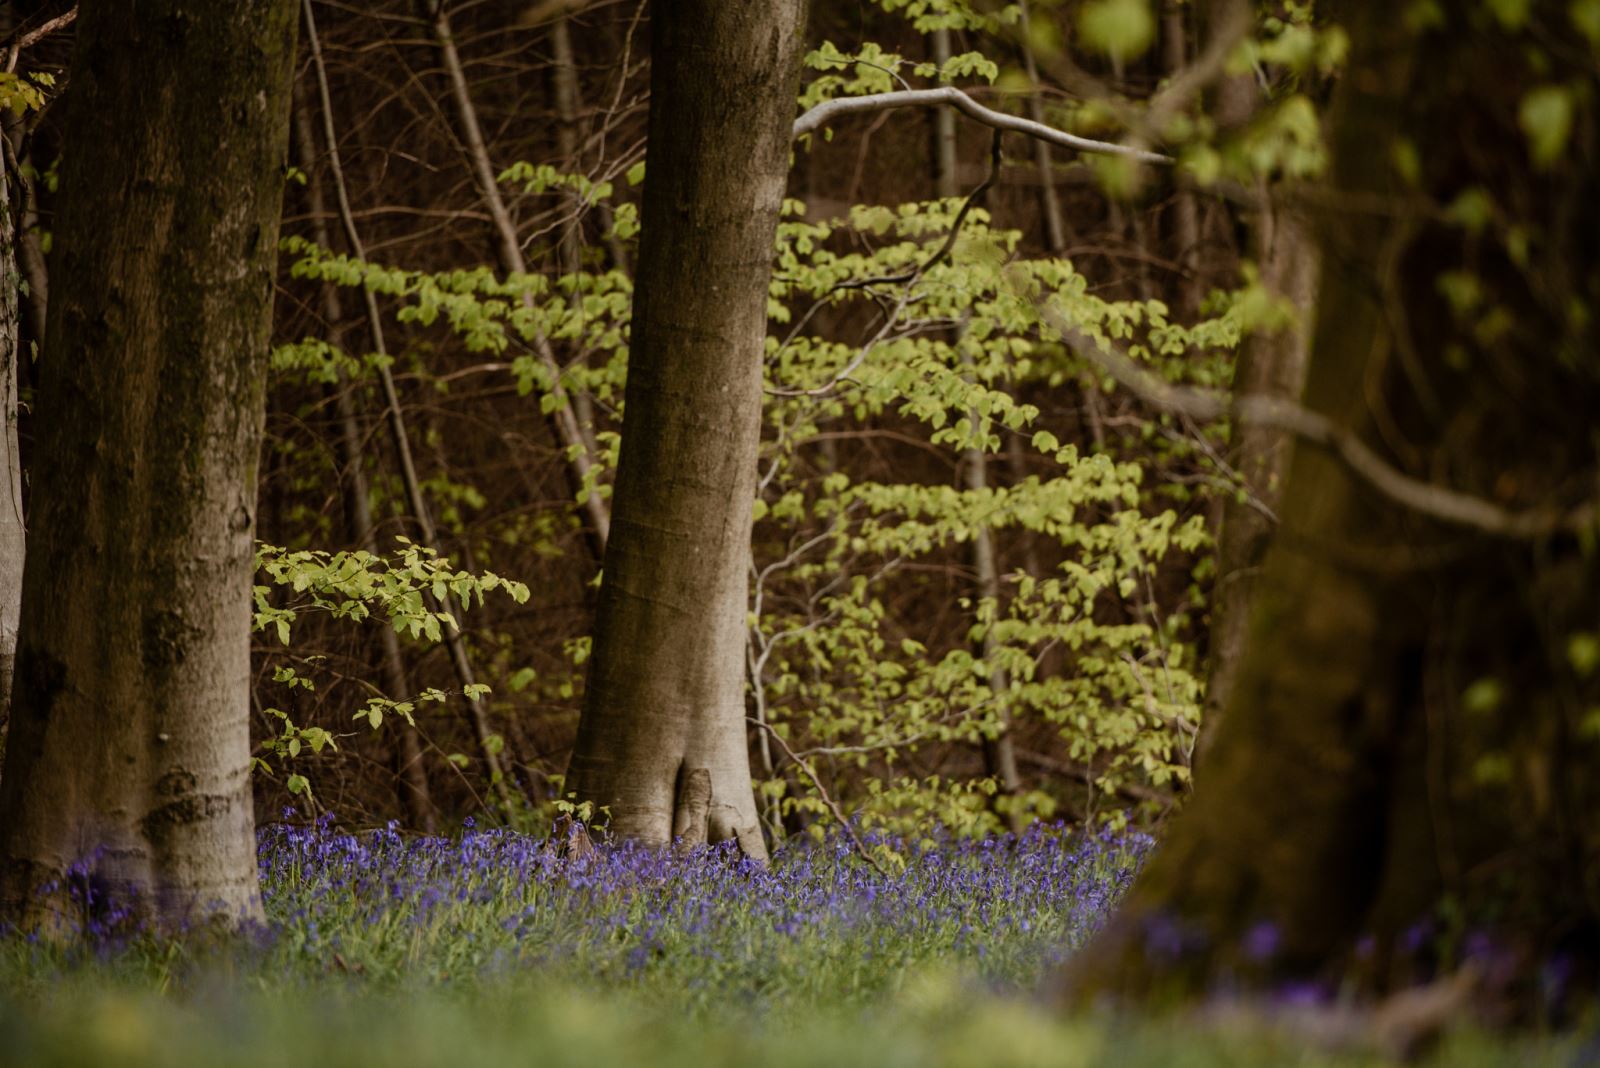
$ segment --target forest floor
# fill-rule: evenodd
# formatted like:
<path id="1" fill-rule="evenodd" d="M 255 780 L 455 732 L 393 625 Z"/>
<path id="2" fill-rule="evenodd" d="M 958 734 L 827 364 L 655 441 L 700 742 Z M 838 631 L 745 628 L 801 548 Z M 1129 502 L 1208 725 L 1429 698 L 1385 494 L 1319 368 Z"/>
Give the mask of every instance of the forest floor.
<path id="1" fill-rule="evenodd" d="M 131 935 L 115 915 L 91 915 L 96 941 L 68 947 L 0 937 L 0 1065 L 747 1065 L 906 1065 L 1259 1066 L 1375 1064 L 1371 1053 L 1309 1049 L 1298 1031 L 1275 1025 L 1270 1013 L 1213 1013 L 1157 1021 L 1107 1016 L 1065 1016 L 1049 1003 L 1050 978 L 1115 905 L 1151 844 L 1143 835 L 1095 838 L 1040 829 L 1018 840 L 898 842 L 900 863 L 882 874 L 859 861 L 841 841 L 790 848 L 763 871 L 713 849 L 686 854 L 604 848 L 575 861 L 554 857 L 536 838 L 493 831 L 430 839 L 284 824 L 262 831 L 260 865 L 268 925 L 244 939 Z M 1514 1046 L 1470 1034 L 1452 1034 L 1434 1055 L 1437 1063 L 1472 1066 L 1582 1063 L 1576 1039 L 1525 1040 Z"/>

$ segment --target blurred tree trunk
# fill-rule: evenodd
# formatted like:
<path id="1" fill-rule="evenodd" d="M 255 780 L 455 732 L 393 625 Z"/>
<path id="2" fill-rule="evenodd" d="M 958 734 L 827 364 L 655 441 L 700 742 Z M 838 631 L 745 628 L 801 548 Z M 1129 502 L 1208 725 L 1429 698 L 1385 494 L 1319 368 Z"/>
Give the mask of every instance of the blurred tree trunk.
<path id="1" fill-rule="evenodd" d="M 745 722 L 744 657 L 768 284 L 776 223 L 787 174 L 805 6 L 800 0 L 760 0 L 736 5 L 705 0 L 671 0 L 654 8 L 648 155 L 623 438 L 585 702 L 568 782 L 579 799 L 607 809 L 612 833 L 651 842 L 737 839 L 747 854 L 765 857 L 752 793 Z"/>
<path id="2" fill-rule="evenodd" d="M 1430 522 L 1388 501 L 1325 452 L 1295 448 L 1277 537 L 1269 550 L 1243 661 L 1199 791 L 1109 927 L 1074 964 L 1074 990 L 1144 994 L 1303 978 L 1383 989 L 1459 964 L 1468 933 L 1499 947 L 1504 997 L 1532 996 L 1540 963 L 1565 953 L 1592 977 L 1600 955 L 1600 781 L 1595 778 L 1600 605 L 1591 539 L 1568 532 L 1519 542 Z M 1552 167 L 1529 160 L 1540 135 L 1524 101 L 1543 86 L 1593 95 L 1597 76 L 1588 52 L 1532 44 L 1570 37 L 1563 5 L 1537 5 L 1525 38 L 1509 33 L 1476 4 L 1455 0 L 1432 28 L 1410 28 L 1381 9 L 1345 3 L 1353 50 L 1329 123 L 1335 169 L 1319 234 L 1324 272 L 1305 404 L 1350 428 L 1402 470 L 1513 509 L 1575 509 L 1597 491 L 1593 413 L 1600 408 L 1595 308 L 1600 306 L 1600 168 L 1592 106 L 1577 105 Z M 1438 211 L 1465 189 L 1486 195 L 1494 220 Z"/>
<path id="3" fill-rule="evenodd" d="M 256 489 L 294 42 L 293 0 L 224 5 L 145 2 L 87 6 L 79 20 L 64 121 L 70 148 L 63 166 L 49 326 L 37 407 L 38 446 L 11 731 L 0 789 L 0 916 L 32 926 L 76 926 L 121 905 L 172 926 L 212 912 L 240 921 L 259 917 L 248 730 L 250 620 Z M 93 891 L 95 911 L 68 897 L 73 889 Z"/>

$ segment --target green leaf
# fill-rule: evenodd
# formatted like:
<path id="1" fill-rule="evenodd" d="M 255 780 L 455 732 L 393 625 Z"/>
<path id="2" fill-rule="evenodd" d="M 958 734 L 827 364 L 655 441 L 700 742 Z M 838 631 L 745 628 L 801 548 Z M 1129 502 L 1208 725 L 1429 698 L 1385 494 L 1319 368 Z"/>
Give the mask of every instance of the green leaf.
<path id="1" fill-rule="evenodd" d="M 1155 35 L 1155 20 L 1146 0 L 1089 0 L 1083 7 L 1079 15 L 1078 26 L 1081 37 L 1088 46 L 1110 55 L 1125 59 L 1135 58 L 1149 47 Z"/>
<path id="2" fill-rule="evenodd" d="M 1522 99 L 1519 109 L 1519 124 L 1528 140 L 1530 156 L 1536 167 L 1546 169 L 1562 155 L 1566 147 L 1573 123 L 1574 102 L 1571 90 L 1560 85 L 1547 85 L 1530 90 Z"/>
<path id="3" fill-rule="evenodd" d="M 1587 678 L 1600 668 L 1600 636 L 1594 633 L 1584 632 L 1571 635 L 1567 645 L 1567 656 L 1574 670 L 1579 676 Z"/>
<path id="4" fill-rule="evenodd" d="M 286 788 L 291 795 L 298 795 L 304 793 L 309 795 L 310 791 L 308 780 L 302 775 L 298 774 L 291 774 L 286 781 Z"/>
<path id="5" fill-rule="evenodd" d="M 1600 46 L 1600 0 L 1572 0 L 1568 9 L 1569 18 L 1576 29 L 1587 38 L 1591 46 Z"/>
<path id="6" fill-rule="evenodd" d="M 1503 28 L 1510 30 L 1520 30 L 1527 21 L 1532 0 L 1487 0 L 1487 6 Z"/>
<path id="7" fill-rule="evenodd" d="M 1499 681 L 1491 677 L 1484 677 L 1473 682 L 1462 695 L 1462 707 L 1468 712 L 1483 715 L 1492 713 L 1498 709 L 1503 699 L 1503 689 Z"/>

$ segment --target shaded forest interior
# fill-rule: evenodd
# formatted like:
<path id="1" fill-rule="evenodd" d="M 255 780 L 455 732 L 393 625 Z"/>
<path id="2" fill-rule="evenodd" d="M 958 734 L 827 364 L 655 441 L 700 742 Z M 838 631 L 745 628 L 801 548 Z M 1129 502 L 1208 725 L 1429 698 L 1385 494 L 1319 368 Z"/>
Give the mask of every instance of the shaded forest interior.
<path id="1" fill-rule="evenodd" d="M 603 495 L 614 456 L 648 92 L 649 15 L 641 4 L 595 4 L 560 20 L 520 4 L 472 4 L 448 13 L 449 53 L 434 21 L 406 2 L 317 11 L 329 110 L 301 31 L 283 234 L 349 256 L 351 225 L 369 262 L 436 278 L 432 288 L 395 276 L 370 306 L 358 290 L 309 279 L 296 250 L 281 256 L 258 537 L 288 550 L 397 552 L 397 536 L 435 548 L 459 570 L 514 576 L 534 592 L 524 604 L 493 598 L 463 614 L 464 649 L 442 640 L 302 611 L 286 649 L 269 626 L 258 632 L 252 730 L 258 741 L 282 735 L 285 722 L 332 731 L 340 746 L 256 779 L 259 811 L 268 820 L 289 802 L 288 773 L 303 775 L 317 804 L 359 822 L 453 823 L 488 800 L 488 761 L 499 753 L 519 806 L 548 806 L 574 740 L 598 565 L 594 519 L 575 503 L 574 439 L 550 407 L 549 360 L 561 366 L 578 439 L 596 450 Z M 978 358 L 978 379 L 1038 416 L 1014 429 L 996 421 L 985 453 L 936 437 L 935 407 L 955 423 L 963 414 L 947 380 L 929 378 L 914 409 L 859 389 L 811 398 L 770 397 L 763 437 L 764 504 L 752 545 L 766 610 L 752 641 L 807 627 L 820 634 L 773 648 L 761 713 L 784 727 L 836 796 L 856 805 L 876 779 L 882 817 L 996 818 L 976 784 L 992 782 L 1023 812 L 1082 819 L 1130 805 L 1157 816 L 1186 788 L 1211 585 L 1210 544 L 1232 476 L 1219 430 L 1158 419 L 1058 347 L 1000 340 L 955 353 L 963 321 L 983 312 L 941 291 L 925 313 L 900 316 L 869 362 L 891 362 L 920 337 L 950 366 Z M 915 246 L 936 247 L 955 200 L 979 188 L 955 261 L 1069 259 L 1091 296 L 1124 307 L 1160 300 L 1178 322 L 1198 322 L 1211 291 L 1236 288 L 1246 231 L 1237 206 L 1156 180 L 1129 202 L 1108 196 L 1084 160 L 1056 152 L 1045 189 L 1037 146 L 1016 136 L 989 182 L 990 129 L 921 108 L 846 119 L 794 152 L 789 222 L 835 225 L 787 239 L 816 242 L 832 263 L 905 261 Z M 996 639 L 971 636 L 981 598 L 1004 620 L 1023 576 L 1048 581 L 1062 562 L 1118 551 L 1138 587 L 1094 600 L 1087 612 L 1113 665 L 1072 692 L 1038 685 L 1005 708 L 985 676 L 929 678 L 931 664 L 958 675 Z M 941 48 L 986 56 L 1000 68 L 998 106 L 1060 121 L 1082 105 L 1046 77 L 1035 93 L 1017 85 L 1032 60 L 1008 30 L 921 34 L 896 15 L 817 4 L 806 32 L 809 45 L 868 41 L 921 64 Z M 1181 547 L 1131 538 L 1118 548 L 1105 524 L 1128 521 L 1124 487 L 1024 501 L 1020 510 L 1059 509 L 1059 522 L 984 502 L 984 493 L 1057 478 L 1056 448 L 1139 466 L 1136 513 L 1168 514 Z M 812 388 L 839 367 L 822 345 L 855 350 L 881 329 L 882 309 L 870 300 L 813 301 L 800 285 L 774 302 L 804 322 L 810 367 L 769 366 L 768 386 Z M 1196 53 L 1197 18 L 1186 4 L 1161 20 L 1161 44 L 1125 66 L 1093 53 L 1058 60 L 1136 99 Z M 1030 606 L 1032 633 L 999 642 L 1038 683 L 1075 675 L 1070 608 Z M 483 270 L 536 274 L 547 336 L 497 335 L 477 302 L 515 299 L 471 289 Z M 795 801 L 768 818 L 793 830 L 821 813 L 810 782 L 754 728 L 755 773 Z M 52 164 L 62 149 L 49 113 L 19 140 L 37 214 L 23 250 L 50 230 Z M 350 719 L 376 693 L 403 702 L 432 688 L 448 700 L 415 704 L 416 728 L 370 732 Z M 1194 357 L 1196 380 L 1225 383 L 1233 357 L 1226 336 Z M 830 523 L 814 504 L 844 496 L 829 478 L 885 488 L 844 502 L 860 519 Z M 28 50 L 27 66 L 64 77 L 68 39 L 54 37 Z M 391 375 L 410 457 L 399 456 L 378 363 Z M 24 310 L 24 345 L 37 341 L 42 285 Z M 1004 729 L 1014 751 L 1002 775 L 991 736 Z M 459 695 L 473 680 L 493 688 L 478 709 Z M 407 467 L 432 520 L 418 523 Z M 378 358 L 369 306 L 377 310 L 387 359 Z M 840 78 L 888 76 L 865 65 L 839 71 Z M 990 562 L 973 558 L 980 531 Z"/>

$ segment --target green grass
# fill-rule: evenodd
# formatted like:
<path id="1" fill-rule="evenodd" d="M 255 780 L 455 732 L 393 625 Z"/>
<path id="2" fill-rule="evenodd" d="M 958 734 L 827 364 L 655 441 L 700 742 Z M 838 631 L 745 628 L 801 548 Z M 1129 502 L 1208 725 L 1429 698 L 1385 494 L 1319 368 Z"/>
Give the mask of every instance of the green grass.
<path id="1" fill-rule="evenodd" d="M 1374 1064 L 1371 1054 L 1314 1049 L 1267 1014 L 1211 1011 L 1161 1019 L 1063 1014 L 1040 995 L 1066 953 L 1090 935 L 1130 879 L 1148 842 L 1038 832 L 1019 842 L 943 842 L 905 850 L 905 870 L 880 877 L 835 845 L 792 852 L 763 872 L 707 852 L 683 856 L 616 849 L 578 863 L 555 861 L 529 839 L 494 833 L 433 840 L 281 828 L 263 835 L 261 872 L 270 930 L 257 939 L 172 938 L 114 930 L 98 942 L 63 946 L 0 936 L 0 1066 L 279 1066 L 660 1065 L 1087 1066 L 1252 1066 Z M 1450 1036 L 1435 1060 L 1452 1066 L 1573 1065 L 1575 1042 Z"/>
<path id="2" fill-rule="evenodd" d="M 949 972 L 932 971 L 902 984 L 898 993 L 848 1008 L 801 1000 L 759 1015 L 737 1008 L 689 1013 L 672 1010 L 670 992 L 603 994 L 524 979 L 454 991 L 443 985 L 379 994 L 352 983 L 319 981 L 267 990 L 225 982 L 173 996 L 135 985 L 86 979 L 57 986 L 43 999 L 0 1001 L 0 1063 L 40 1066 L 396 1066 L 538 1065 L 770 1066 L 970 1066 L 980 1068 L 1033 1065 L 1199 1068 L 1380 1064 L 1370 1054 L 1321 1052 L 1265 1021 L 1225 1024 L 1198 1017 L 1156 1021 L 1065 1016 L 1027 999 L 986 994 Z M 1572 1042 L 1506 1042 L 1461 1034 L 1449 1038 L 1431 1060 L 1464 1068 L 1575 1064 Z"/>

